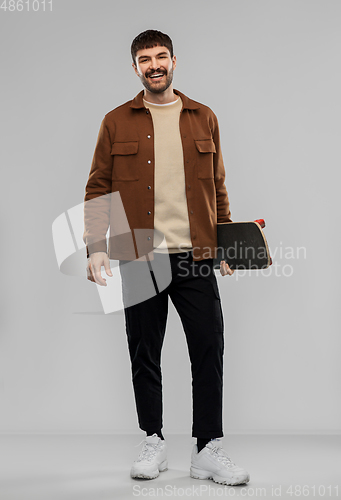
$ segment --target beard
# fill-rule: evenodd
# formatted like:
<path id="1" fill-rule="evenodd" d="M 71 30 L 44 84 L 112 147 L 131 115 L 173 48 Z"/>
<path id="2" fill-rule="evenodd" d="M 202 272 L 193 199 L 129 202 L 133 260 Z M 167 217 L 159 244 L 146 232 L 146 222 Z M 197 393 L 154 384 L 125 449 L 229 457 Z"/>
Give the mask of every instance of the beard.
<path id="1" fill-rule="evenodd" d="M 140 78 L 145 88 L 152 93 L 156 93 L 156 94 L 164 92 L 171 85 L 173 78 L 173 65 L 168 74 L 166 70 L 159 71 L 162 73 L 167 76 L 165 82 L 161 83 L 152 83 L 149 78 L 143 75 L 142 74 Z M 158 73 L 156 70 L 154 73 Z"/>

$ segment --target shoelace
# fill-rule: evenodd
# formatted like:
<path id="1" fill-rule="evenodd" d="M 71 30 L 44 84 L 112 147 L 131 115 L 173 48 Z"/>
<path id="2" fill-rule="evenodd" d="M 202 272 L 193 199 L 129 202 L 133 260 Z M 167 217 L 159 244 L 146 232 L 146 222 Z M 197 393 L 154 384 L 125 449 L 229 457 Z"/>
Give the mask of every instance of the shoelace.
<path id="1" fill-rule="evenodd" d="M 211 448 L 210 449 L 217 459 L 219 461 L 224 465 L 231 467 L 236 465 L 227 454 L 227 452 L 223 449 L 222 445 L 222 441 L 221 438 L 215 438 L 210 441 L 211 444 L 213 444 L 213 447 Z M 214 446 L 214 443 L 217 443 L 217 446 Z"/>
<path id="2" fill-rule="evenodd" d="M 218 446 L 213 446 L 215 447 L 211 448 L 212 452 L 216 455 L 216 457 L 223 465 L 232 466 L 236 465 L 227 454 L 225 450 L 222 448 Z"/>
<path id="3" fill-rule="evenodd" d="M 156 455 L 157 450 L 158 446 L 157 444 L 147 443 L 145 438 L 139 444 L 134 447 L 140 446 L 143 442 L 145 444 L 144 445 L 141 451 L 137 460 L 137 461 L 141 461 L 145 459 L 149 461 L 150 460 Z"/>

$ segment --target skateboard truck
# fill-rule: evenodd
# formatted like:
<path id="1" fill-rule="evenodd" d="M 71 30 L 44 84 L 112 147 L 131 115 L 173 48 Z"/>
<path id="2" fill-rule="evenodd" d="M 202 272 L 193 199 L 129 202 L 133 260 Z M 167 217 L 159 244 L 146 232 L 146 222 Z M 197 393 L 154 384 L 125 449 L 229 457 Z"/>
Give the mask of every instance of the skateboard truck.
<path id="1" fill-rule="evenodd" d="M 260 228 L 265 228 L 265 223 L 264 219 L 258 219 L 253 222 L 259 223 L 258 224 L 262 227 Z"/>

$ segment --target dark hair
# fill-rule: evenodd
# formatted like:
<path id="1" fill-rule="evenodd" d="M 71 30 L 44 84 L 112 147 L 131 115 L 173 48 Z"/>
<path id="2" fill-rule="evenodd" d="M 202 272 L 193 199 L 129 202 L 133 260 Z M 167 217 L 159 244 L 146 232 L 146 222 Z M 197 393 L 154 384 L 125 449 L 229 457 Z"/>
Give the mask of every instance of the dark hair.
<path id="1" fill-rule="evenodd" d="M 131 45 L 131 53 L 134 64 L 136 65 L 136 55 L 137 51 L 143 49 L 147 48 L 151 48 L 159 45 L 164 46 L 169 50 L 171 58 L 173 55 L 173 46 L 171 38 L 168 35 L 156 30 L 146 30 L 135 37 Z"/>

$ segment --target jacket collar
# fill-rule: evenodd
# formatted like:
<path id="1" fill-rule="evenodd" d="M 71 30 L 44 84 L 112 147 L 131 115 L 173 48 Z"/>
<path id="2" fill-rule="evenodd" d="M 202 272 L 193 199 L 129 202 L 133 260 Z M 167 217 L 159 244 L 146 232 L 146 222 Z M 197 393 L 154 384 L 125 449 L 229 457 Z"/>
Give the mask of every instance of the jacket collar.
<path id="1" fill-rule="evenodd" d="M 195 102 L 179 91 L 175 89 L 173 89 L 174 93 L 180 96 L 182 100 L 183 106 L 182 110 L 183 109 L 198 109 L 199 105 Z M 130 105 L 130 107 L 136 109 L 143 108 L 145 107 L 143 103 L 144 90 L 143 89 L 140 93 L 135 96 Z"/>

